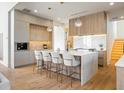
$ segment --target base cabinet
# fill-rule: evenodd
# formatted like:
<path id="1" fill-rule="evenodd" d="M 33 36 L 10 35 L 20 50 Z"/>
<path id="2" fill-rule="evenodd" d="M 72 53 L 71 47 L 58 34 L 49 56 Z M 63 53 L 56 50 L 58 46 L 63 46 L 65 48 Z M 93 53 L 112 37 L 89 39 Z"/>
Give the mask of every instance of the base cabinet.
<path id="1" fill-rule="evenodd" d="M 34 63 L 34 59 L 33 52 L 29 51 L 18 51 L 16 52 L 15 53 L 15 62 L 14 60 L 15 64 L 15 67 L 18 67 L 26 65 L 33 64 Z"/>
<path id="2" fill-rule="evenodd" d="M 101 66 L 105 66 L 107 63 L 107 52 L 105 51 L 99 51 L 98 54 L 99 52 L 98 57 L 98 65 Z"/>

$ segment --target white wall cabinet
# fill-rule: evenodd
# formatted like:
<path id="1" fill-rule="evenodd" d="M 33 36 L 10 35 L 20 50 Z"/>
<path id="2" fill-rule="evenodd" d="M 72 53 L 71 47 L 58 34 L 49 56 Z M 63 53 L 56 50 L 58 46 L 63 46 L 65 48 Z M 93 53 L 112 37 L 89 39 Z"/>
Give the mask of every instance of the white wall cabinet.
<path id="1" fill-rule="evenodd" d="M 20 21 L 16 20 L 15 23 L 15 36 L 14 34 L 15 38 L 15 42 L 29 42 L 29 23 L 25 22 L 26 21 L 22 21 L 18 20 Z"/>
<path id="2" fill-rule="evenodd" d="M 34 63 L 34 59 L 33 52 L 31 51 L 17 51 L 19 52 L 15 52 L 15 67 L 17 67 L 27 65 Z"/>
<path id="3" fill-rule="evenodd" d="M 116 62 L 115 67 L 116 65 L 116 86 L 117 90 L 124 90 L 124 76 L 123 78 L 124 74 L 124 56 L 123 56 Z"/>

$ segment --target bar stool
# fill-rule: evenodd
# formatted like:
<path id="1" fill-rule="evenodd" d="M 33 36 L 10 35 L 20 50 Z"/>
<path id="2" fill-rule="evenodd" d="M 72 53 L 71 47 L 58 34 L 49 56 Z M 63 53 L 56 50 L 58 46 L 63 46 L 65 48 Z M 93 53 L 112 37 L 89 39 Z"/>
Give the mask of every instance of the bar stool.
<path id="1" fill-rule="evenodd" d="M 80 77 L 80 73 L 78 73 L 75 71 L 74 71 L 76 67 L 80 66 L 80 60 L 78 60 L 72 55 L 67 52 L 65 52 L 61 55 L 63 55 L 64 66 L 66 67 L 66 73 L 68 77 L 71 77 L 71 88 L 72 86 L 72 76 L 75 74 L 79 74 L 79 79 Z M 71 70 L 71 71 L 70 72 L 70 70 Z M 80 71 L 80 70 L 79 69 L 79 71 Z M 71 73 L 68 73 L 69 72 Z"/>
<path id="2" fill-rule="evenodd" d="M 39 51 L 34 51 L 35 57 L 35 61 L 33 62 L 36 62 L 36 68 L 38 72 L 39 70 L 42 71 L 43 58 L 41 52 Z M 34 73 L 34 68 L 35 68 L 33 65 L 33 71 Z"/>
<path id="3" fill-rule="evenodd" d="M 46 76 L 50 76 L 48 74 L 48 70 L 51 70 L 51 64 L 52 62 L 51 57 L 49 53 L 50 52 L 44 51 L 42 51 L 43 58 L 44 64 L 46 67 L 45 67 L 47 72 L 46 75 Z"/>
<path id="4" fill-rule="evenodd" d="M 61 57 L 58 52 L 51 52 L 52 62 L 53 65 L 55 65 L 57 78 L 57 83 L 58 81 L 59 75 L 60 73 L 63 69 L 63 61 Z M 62 80 L 62 79 L 61 78 L 61 80 Z"/>

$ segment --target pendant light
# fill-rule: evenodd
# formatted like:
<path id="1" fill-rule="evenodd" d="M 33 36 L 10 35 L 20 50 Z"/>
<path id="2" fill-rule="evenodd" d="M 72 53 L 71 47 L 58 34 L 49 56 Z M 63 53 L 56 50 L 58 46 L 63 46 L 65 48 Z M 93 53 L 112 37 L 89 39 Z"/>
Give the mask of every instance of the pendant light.
<path id="1" fill-rule="evenodd" d="M 48 27 L 47 30 L 49 32 L 53 31 L 52 30 L 52 27 Z"/>
<path id="2" fill-rule="evenodd" d="M 77 18 L 75 21 L 75 25 L 76 27 L 80 27 L 82 24 L 81 20 L 79 19 L 81 18 Z"/>
<path id="3" fill-rule="evenodd" d="M 49 26 L 47 27 L 47 31 L 50 32 L 53 30 L 52 27 L 52 23 L 54 22 L 50 21 L 49 22 Z"/>

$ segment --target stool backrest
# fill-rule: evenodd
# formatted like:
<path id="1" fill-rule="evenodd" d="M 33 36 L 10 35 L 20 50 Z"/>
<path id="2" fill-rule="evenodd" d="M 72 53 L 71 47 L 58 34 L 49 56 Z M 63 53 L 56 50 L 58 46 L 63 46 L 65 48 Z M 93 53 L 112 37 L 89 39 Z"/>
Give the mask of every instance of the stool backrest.
<path id="1" fill-rule="evenodd" d="M 74 56 L 68 53 L 69 52 L 65 52 L 64 51 L 63 56 L 64 65 L 69 66 L 73 66 L 73 64 L 75 61 L 75 60 Z"/>
<path id="2" fill-rule="evenodd" d="M 51 52 L 52 62 L 55 63 L 62 63 L 62 59 L 58 52 Z"/>
<path id="3" fill-rule="evenodd" d="M 36 61 L 37 60 L 42 60 L 43 59 L 42 55 L 40 51 L 34 51 Z"/>
<path id="4" fill-rule="evenodd" d="M 45 61 L 51 61 L 51 57 L 49 52 L 46 51 L 42 51 L 43 59 Z"/>
<path id="5" fill-rule="evenodd" d="M 41 51 L 34 51 L 35 57 L 36 62 L 37 66 L 42 65 L 43 57 Z"/>
<path id="6" fill-rule="evenodd" d="M 80 65 L 80 60 L 78 60 L 72 55 L 67 52 L 65 52 L 63 53 L 63 57 L 64 65 L 67 66 L 76 66 Z"/>

